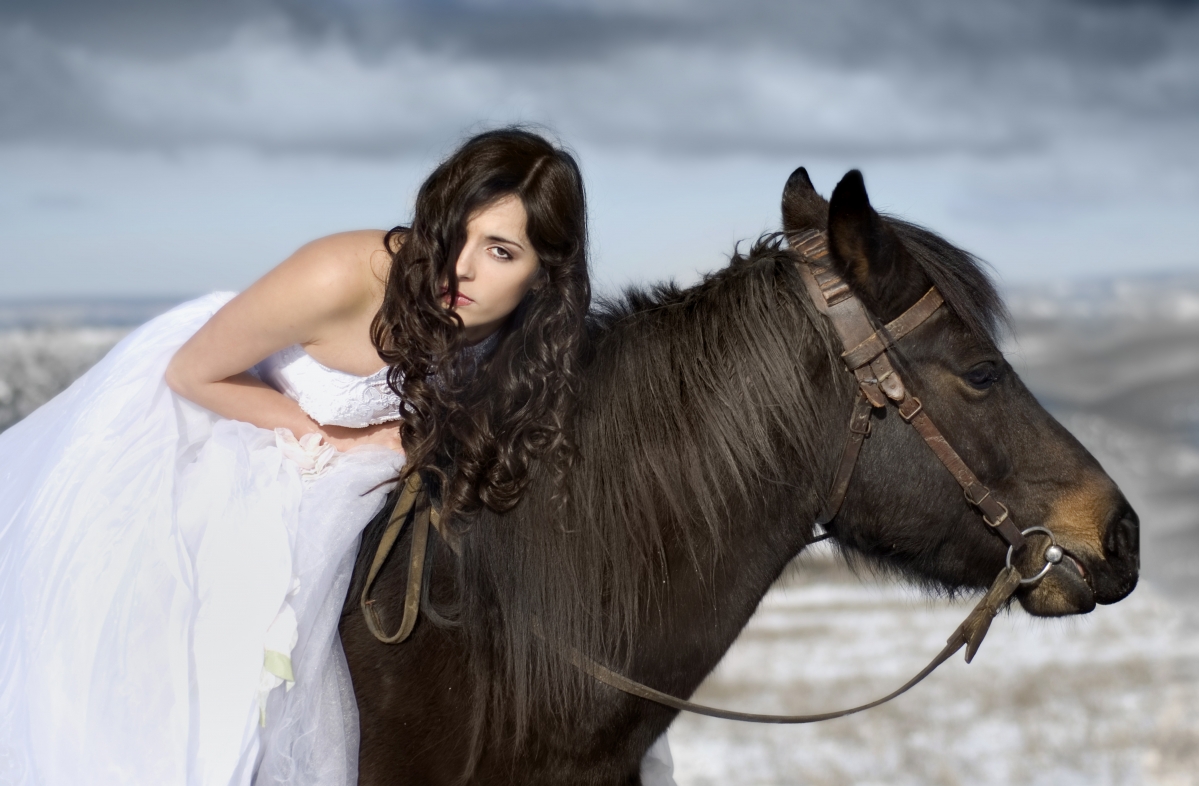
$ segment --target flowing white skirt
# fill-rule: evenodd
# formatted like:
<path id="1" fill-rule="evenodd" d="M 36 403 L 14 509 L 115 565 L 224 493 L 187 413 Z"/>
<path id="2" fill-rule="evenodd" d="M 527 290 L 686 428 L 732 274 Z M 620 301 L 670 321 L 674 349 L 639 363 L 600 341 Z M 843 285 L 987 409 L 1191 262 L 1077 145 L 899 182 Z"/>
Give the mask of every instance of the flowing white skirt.
<path id="1" fill-rule="evenodd" d="M 221 418 L 174 395 L 162 381 L 166 365 L 175 352 L 231 295 L 212 295 L 180 306 L 136 330 L 73 386 L 0 436 L 0 784 L 334 784 L 356 782 L 358 715 L 336 627 L 362 528 L 380 508 L 387 490 L 371 488 L 397 473 L 402 457 L 383 448 L 360 448 L 337 456 L 318 473 L 303 469 L 304 457 L 273 432 Z"/>

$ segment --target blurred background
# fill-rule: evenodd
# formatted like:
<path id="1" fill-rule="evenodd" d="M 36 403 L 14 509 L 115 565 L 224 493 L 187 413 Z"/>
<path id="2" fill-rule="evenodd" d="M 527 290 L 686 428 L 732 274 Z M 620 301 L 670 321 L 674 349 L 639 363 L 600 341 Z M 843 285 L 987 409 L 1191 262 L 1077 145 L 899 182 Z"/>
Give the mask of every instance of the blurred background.
<path id="1" fill-rule="evenodd" d="M 1199 778 L 1199 192 L 1199 2 L 1087 0 L 769 2 L 481 0 L 324 0 L 205 2 L 6 0 L 0 6 L 0 430 L 15 422 L 78 376 L 132 327 L 191 295 L 243 287 L 308 240 L 330 232 L 406 222 L 420 179 L 468 134 L 505 122 L 535 123 L 576 150 L 589 187 L 595 279 L 600 292 L 670 277 L 686 283 L 723 264 L 736 244 L 777 227 L 781 185 L 801 163 L 826 195 L 848 168 L 862 168 L 875 206 L 930 227 L 990 263 L 1014 311 L 1008 354 L 1040 398 L 1098 455 L 1142 515 L 1145 582 L 1129 600 L 1077 620 L 1046 622 L 1013 614 L 1000 620 L 972 667 L 957 663 L 902 701 L 866 715 L 812 728 L 774 730 L 682 717 L 672 732 L 680 783 L 966 783 L 1191 784 Z M 807 557 L 777 589 L 703 692 L 735 706 L 806 712 L 884 692 L 937 649 L 963 610 L 869 577 L 850 577 L 831 555 Z"/>

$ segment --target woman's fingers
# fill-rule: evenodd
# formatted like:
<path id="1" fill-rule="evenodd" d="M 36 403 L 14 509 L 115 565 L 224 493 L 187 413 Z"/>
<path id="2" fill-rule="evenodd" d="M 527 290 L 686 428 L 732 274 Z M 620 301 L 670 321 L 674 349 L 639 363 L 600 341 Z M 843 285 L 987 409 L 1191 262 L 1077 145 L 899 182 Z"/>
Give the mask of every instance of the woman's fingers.
<path id="1" fill-rule="evenodd" d="M 358 428 L 353 428 L 334 426 L 327 426 L 322 428 L 322 433 L 326 442 L 332 445 L 338 450 L 343 452 L 359 445 L 371 444 L 383 446 L 403 454 L 403 450 L 398 425 L 393 422 Z"/>

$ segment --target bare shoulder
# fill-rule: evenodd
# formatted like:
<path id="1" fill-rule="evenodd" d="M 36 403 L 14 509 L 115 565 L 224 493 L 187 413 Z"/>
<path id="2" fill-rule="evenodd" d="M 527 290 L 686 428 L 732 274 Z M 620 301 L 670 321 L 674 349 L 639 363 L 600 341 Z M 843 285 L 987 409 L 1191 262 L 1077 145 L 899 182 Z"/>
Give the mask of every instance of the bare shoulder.
<path id="1" fill-rule="evenodd" d="M 390 258 L 383 246 L 384 231 L 379 230 L 360 230 L 329 235 L 307 243 L 263 278 L 271 279 L 302 296 L 302 300 L 319 299 L 326 313 L 352 312 L 371 307 L 380 296 L 387 267 L 381 261 Z M 385 274 L 380 281 L 379 270 Z"/>
<path id="2" fill-rule="evenodd" d="M 377 310 L 383 289 L 373 274 L 372 257 L 383 252 L 383 231 L 363 231 L 333 235 L 308 243 L 226 304 L 178 351 L 184 365 L 204 369 L 198 373 L 210 382 L 226 378 L 248 368 L 277 350 L 296 344 L 326 352 L 329 365 L 335 368 L 347 367 L 373 370 L 379 360 L 365 328 Z"/>

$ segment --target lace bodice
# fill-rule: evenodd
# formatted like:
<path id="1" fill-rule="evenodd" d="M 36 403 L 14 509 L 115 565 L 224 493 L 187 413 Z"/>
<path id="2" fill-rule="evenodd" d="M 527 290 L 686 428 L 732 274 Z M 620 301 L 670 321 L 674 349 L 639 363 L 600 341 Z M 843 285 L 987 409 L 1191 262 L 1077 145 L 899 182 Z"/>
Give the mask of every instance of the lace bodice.
<path id="1" fill-rule="evenodd" d="M 302 410 L 320 424 L 357 428 L 400 419 L 400 400 L 387 384 L 387 367 L 372 375 L 364 377 L 328 368 L 314 359 L 299 345 L 293 345 L 266 358 L 250 370 L 261 380 L 298 403 Z"/>

